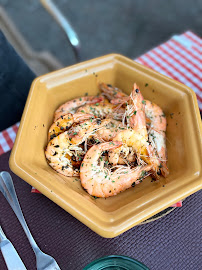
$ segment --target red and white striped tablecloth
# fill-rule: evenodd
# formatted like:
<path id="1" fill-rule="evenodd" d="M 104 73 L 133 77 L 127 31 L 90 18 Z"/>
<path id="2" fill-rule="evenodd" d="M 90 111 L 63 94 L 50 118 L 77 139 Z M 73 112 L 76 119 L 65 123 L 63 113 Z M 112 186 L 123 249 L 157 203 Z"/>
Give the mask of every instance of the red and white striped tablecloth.
<path id="1" fill-rule="evenodd" d="M 166 42 L 153 49 L 136 59 L 136 61 L 155 70 L 184 84 L 191 88 L 195 91 L 197 97 L 199 108 L 202 112 L 202 39 L 190 31 L 188 31 L 180 35 L 176 35 Z M 1 132 L 0 133 L 0 155 L 12 149 L 15 139 L 17 131 L 19 126 L 19 122 L 16 124 Z M 176 207 L 182 206 L 181 201 L 171 206 Z M 34 188 L 32 188 L 32 192 L 39 192 Z"/>

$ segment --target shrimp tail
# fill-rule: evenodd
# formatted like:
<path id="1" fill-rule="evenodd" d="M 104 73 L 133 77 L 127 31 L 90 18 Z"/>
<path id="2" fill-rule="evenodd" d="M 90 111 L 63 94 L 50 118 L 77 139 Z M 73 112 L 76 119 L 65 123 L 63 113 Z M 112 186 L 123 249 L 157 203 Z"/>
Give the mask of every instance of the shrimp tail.
<path id="1" fill-rule="evenodd" d="M 164 162 L 163 161 L 161 165 L 163 166 L 160 168 L 162 175 L 166 178 L 169 174 L 169 170 L 165 161 Z"/>

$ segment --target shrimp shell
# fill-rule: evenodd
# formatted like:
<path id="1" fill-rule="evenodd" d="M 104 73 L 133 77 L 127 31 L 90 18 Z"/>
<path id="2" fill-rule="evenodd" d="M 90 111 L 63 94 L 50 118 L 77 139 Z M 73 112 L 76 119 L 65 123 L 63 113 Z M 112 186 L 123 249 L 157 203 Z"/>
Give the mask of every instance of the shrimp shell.
<path id="1" fill-rule="evenodd" d="M 68 101 L 60 106 L 59 107 L 55 112 L 54 118 L 54 122 L 59 118 L 62 116 L 67 114 L 70 113 L 74 114 L 78 108 L 86 104 L 93 104 L 101 102 L 105 99 L 101 96 L 95 97 L 97 96 L 84 96 L 86 97 L 82 97 L 78 98 Z"/>
<path id="2" fill-rule="evenodd" d="M 83 114 L 79 113 L 73 114 L 69 113 L 63 116 L 62 116 L 53 123 L 50 128 L 48 134 L 48 141 L 49 141 L 55 137 L 69 129 L 74 123 L 78 123 L 85 120 L 92 118 L 94 118 L 94 115 L 90 114 Z"/>
<path id="3" fill-rule="evenodd" d="M 108 168 L 104 167 L 103 163 L 99 161 L 103 152 L 107 150 L 111 150 L 120 147 L 122 143 L 120 142 L 108 142 L 106 143 L 98 144 L 89 149 L 85 156 L 80 169 L 80 175 L 81 183 L 83 187 L 90 195 L 98 197 L 103 197 L 105 198 L 113 196 L 135 185 L 140 183 L 148 174 L 152 167 L 151 165 L 141 166 L 136 167 L 135 169 L 131 169 L 127 167 L 123 166 L 119 167 L 119 169 L 112 172 Z"/>
<path id="4" fill-rule="evenodd" d="M 108 118 L 112 118 L 116 120 L 122 120 L 123 115 L 125 111 L 124 108 L 119 108 L 119 110 L 117 110 L 117 106 L 110 103 L 106 103 L 106 102 L 104 103 L 98 103 L 94 105 L 90 105 L 90 107 L 88 104 L 78 108 L 77 113 L 93 114 L 94 115 L 102 119 L 107 117 Z"/>
<path id="5" fill-rule="evenodd" d="M 160 163 L 159 167 L 161 172 L 164 177 L 167 177 L 169 173 L 169 170 L 167 166 L 167 161 L 166 138 L 166 117 L 164 113 L 160 107 L 156 104 L 148 100 L 145 100 L 145 107 L 146 123 L 148 127 L 149 125 L 148 132 L 148 138 L 150 143 L 157 153 Z M 119 89 L 116 88 L 116 90 L 112 87 L 102 84 L 100 87 L 100 89 L 108 98 L 112 104 L 116 105 L 120 104 L 120 106 L 124 105 L 129 102 L 129 96 L 124 93 Z"/>
<path id="6" fill-rule="evenodd" d="M 128 129 L 126 129 L 118 133 L 116 137 L 114 137 L 113 141 L 121 141 L 125 147 L 132 147 L 138 158 L 140 164 L 142 158 L 147 164 L 152 164 L 156 173 L 160 164 L 152 148 L 148 142 L 148 136 L 146 126 L 146 122 L 144 104 L 144 100 L 137 85 L 135 83 L 131 96 L 130 104 L 128 106 L 128 114 L 127 114 L 129 125 Z M 121 148 L 115 149 L 109 152 L 109 160 L 113 165 L 117 165 L 118 163 L 120 152 L 123 149 Z"/>
<path id="7" fill-rule="evenodd" d="M 72 164 L 71 157 L 74 151 L 76 150 L 82 152 L 82 148 L 80 148 L 76 145 L 72 145 L 69 139 L 69 137 L 67 131 L 63 133 L 54 138 L 49 142 L 45 151 L 45 155 L 48 161 L 49 161 L 49 165 L 55 170 L 60 173 L 66 176 L 79 176 L 79 172 L 78 169 L 74 169 Z"/>

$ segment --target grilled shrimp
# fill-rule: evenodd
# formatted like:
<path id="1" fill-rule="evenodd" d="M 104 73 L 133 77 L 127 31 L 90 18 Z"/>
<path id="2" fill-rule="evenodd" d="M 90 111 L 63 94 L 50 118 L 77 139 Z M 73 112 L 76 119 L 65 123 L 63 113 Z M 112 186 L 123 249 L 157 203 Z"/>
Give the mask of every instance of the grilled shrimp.
<path id="1" fill-rule="evenodd" d="M 134 169 L 124 166 L 118 166 L 117 170 L 113 171 L 109 169 L 105 166 L 106 162 L 103 161 L 102 156 L 103 152 L 112 149 L 118 148 L 123 144 L 120 142 L 108 142 L 106 143 L 98 144 L 89 149 L 85 156 L 81 165 L 80 171 L 80 175 L 81 183 L 83 187 L 90 195 L 98 197 L 104 197 L 104 198 L 116 195 L 121 192 L 129 188 L 134 186 L 139 183 L 147 176 L 153 165 L 138 166 Z"/>
<path id="2" fill-rule="evenodd" d="M 152 145 L 153 147 L 156 151 L 160 161 L 160 170 L 163 176 L 166 177 L 168 176 L 169 172 L 168 168 L 166 164 L 167 159 L 166 148 L 166 117 L 162 110 L 159 106 L 154 103 L 150 102 L 152 101 L 145 100 L 145 107 L 146 123 L 148 127 L 149 125 L 148 131 L 149 141 Z M 117 105 L 119 104 L 122 105 L 128 102 L 130 97 L 124 93 L 122 93 L 120 89 L 114 88 L 113 87 L 103 84 L 101 84 L 105 86 L 100 87 L 100 88 L 108 98 L 111 102 L 112 104 Z"/>
<path id="3" fill-rule="evenodd" d="M 96 143 L 101 142 L 112 141 L 112 140 L 119 132 L 125 128 L 120 121 L 118 121 L 111 119 L 105 119 L 95 118 L 97 119 L 93 119 L 87 120 L 77 125 L 71 127 L 68 132 L 71 142 L 75 144 L 78 140 L 80 141 L 82 137 L 86 142 L 86 139 L 96 142 Z M 88 145 L 91 144 L 89 140 Z"/>
<path id="4" fill-rule="evenodd" d="M 102 120 L 102 122 L 103 125 L 102 128 L 97 130 L 94 137 L 101 141 L 101 142 L 105 142 L 112 141 L 115 136 L 121 131 L 126 127 L 119 121 L 112 119 L 106 119 Z"/>
<path id="5" fill-rule="evenodd" d="M 101 118 L 102 119 L 108 117 L 118 120 L 121 120 L 125 111 L 124 108 L 118 108 L 117 110 L 117 106 L 112 104 L 108 102 L 100 102 L 102 103 L 97 103 L 93 105 L 85 105 L 79 108 L 78 107 L 77 113 L 93 114 L 97 117 Z"/>
<path id="6" fill-rule="evenodd" d="M 98 130 L 103 128 L 105 126 L 111 121 L 110 119 L 106 119 L 102 121 L 100 118 L 95 118 L 97 119 L 93 119 L 87 120 L 81 123 L 71 127 L 68 131 L 68 134 L 70 139 L 73 144 L 78 144 L 81 140 L 84 141 L 93 137 Z"/>
<path id="7" fill-rule="evenodd" d="M 148 140 L 148 136 L 146 126 L 146 122 L 144 106 L 145 102 L 139 89 L 135 83 L 134 88 L 131 94 L 131 98 L 130 102 L 133 104 L 127 105 L 126 111 L 127 113 L 126 115 L 126 119 L 128 122 L 128 128 L 118 133 L 116 137 L 114 137 L 113 142 L 118 141 L 123 142 L 123 147 L 117 148 L 109 152 L 109 160 L 113 165 L 117 165 L 121 151 L 123 152 L 125 150 L 124 148 L 132 147 L 133 151 L 136 153 L 139 163 L 142 163 L 141 159 L 145 161 L 148 164 L 152 164 L 155 172 L 157 172 L 160 164 L 151 145 L 149 145 Z"/>
<path id="8" fill-rule="evenodd" d="M 54 138 L 49 142 L 45 152 L 45 155 L 51 167 L 60 173 L 66 176 L 78 176 L 79 172 L 78 168 L 79 168 L 85 154 L 87 150 L 87 146 L 85 150 L 82 144 L 84 142 L 93 134 L 94 134 L 97 129 L 101 128 L 103 124 L 102 124 L 100 119 L 91 119 L 78 124 L 74 127 L 72 127 L 68 130 Z"/>
<path id="9" fill-rule="evenodd" d="M 62 116 L 67 114 L 70 113 L 74 114 L 78 108 L 86 104 L 95 104 L 104 100 L 105 99 L 101 96 L 97 97 L 93 96 L 84 96 L 86 97 L 82 97 L 78 98 L 68 101 L 60 106 L 55 112 L 54 118 L 54 122 L 59 118 Z"/>
<path id="10" fill-rule="evenodd" d="M 58 172 L 66 176 L 79 176 L 79 169 L 74 167 L 74 163 L 72 159 L 72 156 L 78 156 L 82 159 L 85 153 L 81 147 L 77 145 L 72 144 L 67 133 L 67 131 L 65 131 L 65 132 L 61 134 L 54 138 L 49 142 L 45 151 L 45 155 L 51 167 Z"/>
<path id="11" fill-rule="evenodd" d="M 146 100 L 145 110 L 146 116 L 149 120 L 147 120 L 147 124 L 149 127 L 148 131 L 149 139 L 149 140 L 156 151 L 160 160 L 161 164 L 160 165 L 160 169 L 163 176 L 166 177 L 168 176 L 169 172 L 168 168 L 166 164 L 167 159 L 166 146 L 166 134 L 165 136 L 166 128 L 166 117 L 162 110 L 159 106 L 155 104 L 150 101 Z"/>
<path id="12" fill-rule="evenodd" d="M 78 113 L 74 114 L 69 113 L 63 116 L 62 116 L 53 123 L 50 128 L 48 134 L 48 141 L 49 141 L 55 137 L 69 129 L 74 123 L 78 123 L 85 120 L 92 118 L 94 118 L 94 115 L 90 114 L 88 114 Z"/>
<path id="13" fill-rule="evenodd" d="M 127 95 L 126 94 L 122 92 L 122 90 L 116 87 L 111 86 L 113 85 L 102 83 L 100 83 L 99 86 L 99 88 L 104 96 L 105 96 L 110 100 L 119 98 L 122 99 L 123 97 L 127 97 Z"/>

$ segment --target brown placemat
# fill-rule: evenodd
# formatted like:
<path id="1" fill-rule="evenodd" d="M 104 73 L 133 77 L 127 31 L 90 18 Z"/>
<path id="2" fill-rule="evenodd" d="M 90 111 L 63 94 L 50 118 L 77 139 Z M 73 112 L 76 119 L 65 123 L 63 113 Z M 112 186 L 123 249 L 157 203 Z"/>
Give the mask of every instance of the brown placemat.
<path id="1" fill-rule="evenodd" d="M 183 207 L 177 208 L 169 214 L 156 221 L 143 225 L 135 227 L 115 238 L 111 239 L 102 238 L 51 201 L 47 198 L 38 194 L 31 194 L 29 185 L 11 172 L 16 190 L 23 212 L 31 231 L 40 248 L 46 253 L 51 255 L 56 259 L 62 270 L 80 270 L 89 263 L 94 260 L 103 256 L 115 254 L 130 256 L 142 262 L 151 269 L 160 270 L 169 270 L 173 269 L 178 270 L 201 270 L 202 258 L 200 253 L 202 240 L 201 226 L 202 222 L 202 208 L 201 204 L 202 196 L 202 191 L 197 192 L 186 199 L 183 203 Z M 0 193 L 0 223 L 7 236 L 12 242 L 19 253 L 28 270 L 36 270 L 34 254 L 23 231 L 12 210 L 4 198 Z M 0 157 L 0 171 L 4 170 L 9 171 L 8 162 L 10 151 Z M 2 257 L 0 253 L 0 270 L 7 270 Z"/>

